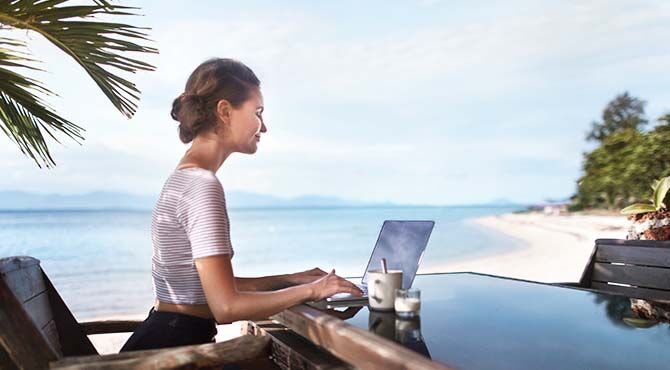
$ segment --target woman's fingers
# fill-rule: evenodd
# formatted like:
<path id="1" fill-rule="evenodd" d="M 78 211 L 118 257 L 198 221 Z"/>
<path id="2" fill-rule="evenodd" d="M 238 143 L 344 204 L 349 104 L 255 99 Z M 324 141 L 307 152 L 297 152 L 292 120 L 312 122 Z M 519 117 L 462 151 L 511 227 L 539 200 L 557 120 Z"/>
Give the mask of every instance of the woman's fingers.
<path id="1" fill-rule="evenodd" d="M 333 269 L 326 275 L 314 282 L 316 290 L 318 293 L 318 299 L 322 299 L 338 293 L 348 293 L 357 296 L 361 296 L 362 292 L 356 285 L 345 279 L 335 274 L 335 270 Z"/>
<path id="2" fill-rule="evenodd" d="M 336 293 L 349 293 L 356 296 L 361 296 L 362 292 L 356 285 L 345 279 L 335 275 L 334 278 L 336 278 L 335 283 L 337 289 Z"/>
<path id="3" fill-rule="evenodd" d="M 359 288 L 354 284 L 346 280 L 342 279 L 343 281 L 342 285 L 340 286 L 344 289 L 346 289 L 346 292 L 350 293 L 356 296 L 362 296 L 362 292 L 360 288 Z"/>

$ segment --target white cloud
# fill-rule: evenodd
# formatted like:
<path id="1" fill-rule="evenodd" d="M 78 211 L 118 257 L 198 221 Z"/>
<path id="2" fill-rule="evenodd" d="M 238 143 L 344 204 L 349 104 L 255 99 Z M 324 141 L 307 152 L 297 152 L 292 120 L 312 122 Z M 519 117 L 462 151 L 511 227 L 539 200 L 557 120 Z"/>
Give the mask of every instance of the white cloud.
<path id="1" fill-rule="evenodd" d="M 432 22 L 405 28 L 376 19 L 378 33 L 356 32 L 368 26 L 336 17 L 326 19 L 312 15 L 310 9 L 282 13 L 281 18 L 258 9 L 247 19 L 213 21 L 219 9 L 212 9 L 200 19 L 171 14 L 149 15 L 142 21 L 151 25 L 161 54 L 151 58 L 159 70 L 136 76 L 144 94 L 136 118 L 126 122 L 73 62 L 39 40 L 32 50 L 47 57 L 50 73 L 43 78 L 63 95 L 55 104 L 65 115 L 88 128 L 84 148 L 54 149 L 60 167 L 46 174 L 36 171 L 12 146 L 1 139 L 2 169 L 11 169 L 12 176 L 0 181 L 1 188 L 65 186 L 83 190 L 108 189 L 154 192 L 186 148 L 178 142 L 175 125 L 168 115 L 172 98 L 179 94 L 190 71 L 204 59 L 214 56 L 235 56 L 250 65 L 262 79 L 270 130 L 255 157 L 234 157 L 225 166 L 223 174 L 229 187 L 287 195 L 322 193 L 356 198 L 410 202 L 441 202 L 478 201 L 503 197 L 540 197 L 569 194 L 579 173 L 580 153 L 585 146 L 583 133 L 608 99 L 626 88 L 650 102 L 649 111 L 652 117 L 666 110 L 668 78 L 664 70 L 670 55 L 664 48 L 670 17 L 670 7 L 662 2 L 592 1 L 562 2 L 510 2 L 504 15 L 487 17 L 465 8 L 461 22 Z M 435 11 L 451 5 L 431 0 L 406 17 L 422 17 L 421 11 Z M 538 163 L 555 167 L 555 173 L 539 174 Z M 494 190 L 485 182 L 493 178 L 496 184 Z"/>

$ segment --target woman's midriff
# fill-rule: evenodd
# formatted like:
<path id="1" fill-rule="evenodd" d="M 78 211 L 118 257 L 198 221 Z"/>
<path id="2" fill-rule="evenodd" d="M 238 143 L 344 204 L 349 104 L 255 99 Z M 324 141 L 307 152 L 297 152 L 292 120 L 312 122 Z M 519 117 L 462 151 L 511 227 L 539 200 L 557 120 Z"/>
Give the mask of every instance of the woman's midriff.
<path id="1" fill-rule="evenodd" d="M 207 304 L 199 305 L 173 304 L 155 300 L 154 311 L 160 311 L 180 313 L 209 319 L 214 318 Z"/>

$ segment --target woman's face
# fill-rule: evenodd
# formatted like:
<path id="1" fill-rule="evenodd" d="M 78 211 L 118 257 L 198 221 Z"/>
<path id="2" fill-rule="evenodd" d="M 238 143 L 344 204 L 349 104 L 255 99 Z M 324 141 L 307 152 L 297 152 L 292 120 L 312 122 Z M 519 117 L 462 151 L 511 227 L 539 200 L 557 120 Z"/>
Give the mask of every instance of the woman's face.
<path id="1" fill-rule="evenodd" d="M 250 98 L 237 109 L 233 108 L 230 112 L 230 132 L 236 146 L 236 151 L 241 153 L 252 154 L 257 151 L 257 146 L 260 140 L 261 133 L 265 133 L 267 129 L 263 121 L 262 115 L 263 111 L 263 98 L 259 89 L 254 89 L 251 94 Z"/>

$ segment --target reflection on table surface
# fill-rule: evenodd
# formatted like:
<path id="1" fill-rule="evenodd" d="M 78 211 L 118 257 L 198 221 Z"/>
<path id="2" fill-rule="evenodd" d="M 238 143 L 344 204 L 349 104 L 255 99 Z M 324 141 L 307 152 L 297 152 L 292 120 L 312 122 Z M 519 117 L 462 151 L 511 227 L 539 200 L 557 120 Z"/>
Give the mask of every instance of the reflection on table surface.
<path id="1" fill-rule="evenodd" d="M 428 348 L 423 339 L 421 332 L 421 322 L 420 317 L 416 317 L 409 319 L 403 319 L 396 317 L 395 312 L 388 312 L 370 311 L 368 317 L 368 330 L 378 335 L 402 345 L 429 358 L 431 358 Z"/>
<path id="2" fill-rule="evenodd" d="M 459 369 L 670 369 L 670 325 L 663 323 L 645 322 L 636 318 L 630 309 L 630 300 L 626 297 L 467 273 L 418 275 L 413 286 L 422 290 L 422 306 L 419 318 L 412 320 L 402 320 L 391 313 L 370 311 L 367 307 L 350 313 L 354 316 L 345 320 L 355 326 L 375 333 L 440 362 Z"/>

